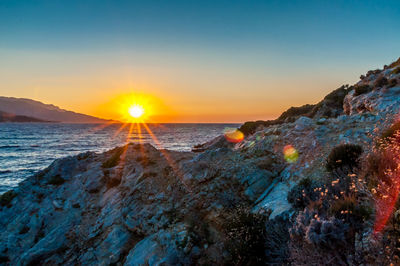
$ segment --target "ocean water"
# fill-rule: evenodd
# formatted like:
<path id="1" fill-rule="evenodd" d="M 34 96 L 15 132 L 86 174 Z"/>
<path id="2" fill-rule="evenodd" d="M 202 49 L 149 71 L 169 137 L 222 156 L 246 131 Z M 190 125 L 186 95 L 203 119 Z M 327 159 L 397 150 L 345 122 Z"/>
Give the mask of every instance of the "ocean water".
<path id="1" fill-rule="evenodd" d="M 0 194 L 18 185 L 19 182 L 32 175 L 37 171 L 45 168 L 51 164 L 55 159 L 88 151 L 102 152 L 127 143 L 152 143 L 155 147 L 181 151 L 190 151 L 194 145 L 206 142 L 223 133 L 224 129 L 238 127 L 239 124 L 148 124 L 148 130 L 142 126 L 138 128 L 136 124 L 123 126 L 119 124 L 108 125 L 90 124 L 64 124 L 42 123 L 0 123 Z M 152 134 L 147 131 L 151 130 Z"/>

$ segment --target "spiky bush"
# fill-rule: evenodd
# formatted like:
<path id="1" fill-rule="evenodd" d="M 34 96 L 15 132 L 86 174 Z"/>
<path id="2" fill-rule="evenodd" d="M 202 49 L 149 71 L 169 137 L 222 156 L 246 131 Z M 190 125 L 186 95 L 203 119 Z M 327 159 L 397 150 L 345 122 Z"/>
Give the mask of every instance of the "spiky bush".
<path id="1" fill-rule="evenodd" d="M 305 240 L 310 244 L 316 245 L 316 246 L 328 248 L 332 248 L 336 246 L 343 245 L 346 241 L 346 234 L 349 228 L 350 227 L 339 219 L 333 217 L 329 219 L 312 219 L 306 229 Z"/>
<path id="2" fill-rule="evenodd" d="M 330 205 L 328 212 L 331 215 L 349 224 L 352 229 L 356 231 L 362 229 L 363 223 L 369 219 L 373 213 L 373 209 L 371 205 L 367 202 L 358 202 L 357 198 L 353 195 L 349 196 L 346 196 L 333 201 Z"/>
<path id="3" fill-rule="evenodd" d="M 298 241 L 305 241 L 310 244 L 320 247 L 328 248 L 332 248 L 338 245 L 345 243 L 346 239 L 346 233 L 348 232 L 349 226 L 341 221 L 341 220 L 334 217 L 326 218 L 320 217 L 316 211 L 311 209 L 306 209 L 299 213 L 296 218 L 293 224 L 289 231 L 292 238 Z"/>
<path id="4" fill-rule="evenodd" d="M 316 211 L 312 209 L 306 208 L 304 210 L 299 212 L 297 216 L 295 218 L 292 227 L 289 228 L 289 232 L 291 237 L 294 238 L 303 238 L 310 223 L 313 218 L 317 215 L 317 211 Z"/>
<path id="5" fill-rule="evenodd" d="M 392 74 L 399 74 L 400 72 L 400 67 L 395 68 L 392 72 Z"/>
<path id="6" fill-rule="evenodd" d="M 275 120 L 271 120 L 265 121 L 259 120 L 257 121 L 249 121 L 240 126 L 239 131 L 240 131 L 246 136 L 250 135 L 256 132 L 258 128 L 263 127 L 267 127 L 272 125 L 281 124 L 282 122 Z"/>
<path id="7" fill-rule="evenodd" d="M 119 164 L 120 158 L 121 156 L 124 151 L 124 149 L 125 148 L 122 147 L 114 149 L 113 153 L 110 158 L 108 158 L 104 163 L 103 161 L 102 167 L 105 168 L 110 168 L 114 167 Z"/>
<path id="8" fill-rule="evenodd" d="M 400 65 L 400 56 L 396 61 L 392 62 L 389 66 L 391 68 L 395 67 Z"/>
<path id="9" fill-rule="evenodd" d="M 293 122 L 294 121 L 300 116 L 308 116 L 307 114 L 311 112 L 315 106 L 316 105 L 305 104 L 307 105 L 305 105 L 298 107 L 291 107 L 280 115 L 278 119 L 282 121 L 289 120 L 289 122 Z"/>
<path id="10" fill-rule="evenodd" d="M 48 180 L 48 184 L 53 185 L 59 186 L 60 185 L 64 183 L 65 181 L 66 180 L 62 178 L 61 175 L 58 174 L 53 176 Z"/>
<path id="11" fill-rule="evenodd" d="M 396 121 L 398 122 L 393 123 L 390 127 L 383 131 L 382 135 L 381 136 L 381 142 L 391 142 L 396 138 L 399 133 L 400 127 L 400 121 Z"/>
<path id="12" fill-rule="evenodd" d="M 322 192 L 324 186 L 322 182 L 316 181 L 309 178 L 304 178 L 296 185 L 289 191 L 287 198 L 288 202 L 291 203 L 294 208 L 302 210 L 312 202 L 318 200 L 320 196 L 321 190 Z"/>
<path id="13" fill-rule="evenodd" d="M 375 80 L 377 81 L 374 82 L 374 86 L 377 87 L 382 87 L 388 84 L 388 80 L 387 78 L 382 76 L 383 77 L 381 77 Z"/>
<path id="14" fill-rule="evenodd" d="M 394 79 L 390 79 L 388 83 L 388 88 L 390 88 L 395 87 L 398 83 L 397 79 L 393 78 Z"/>
<path id="15" fill-rule="evenodd" d="M 265 248 L 266 256 L 266 261 L 265 261 L 267 265 L 273 264 L 274 265 L 282 265 L 286 264 L 289 254 L 288 244 L 290 237 L 288 230 L 290 225 L 289 217 L 285 212 L 284 214 L 277 216 L 273 219 L 266 221 L 266 228 L 267 231 L 266 236 L 266 250 Z"/>
<path id="16" fill-rule="evenodd" d="M 369 87 L 371 86 L 364 84 L 366 85 L 357 85 L 353 86 L 354 91 L 355 89 L 354 96 L 358 96 L 369 92 L 372 91 L 372 87 Z"/>
<path id="17" fill-rule="evenodd" d="M 342 144 L 332 149 L 327 159 L 326 167 L 328 171 L 332 172 L 338 169 L 343 170 L 347 170 L 345 169 L 352 170 L 359 166 L 359 159 L 363 151 L 362 147 L 360 145 L 350 144 Z"/>
<path id="18" fill-rule="evenodd" d="M 17 194 L 13 191 L 15 190 L 9 190 L 0 196 L 0 204 L 1 206 L 5 206 L 10 207 L 11 205 L 11 201 L 15 198 Z"/>
<path id="19" fill-rule="evenodd" d="M 265 255 L 266 241 L 266 226 L 267 216 L 260 214 L 252 213 L 250 208 L 246 207 L 238 207 L 230 213 L 229 218 L 228 216 L 225 225 L 224 223 L 226 239 L 224 244 L 230 254 L 232 262 L 231 263 L 235 265 L 258 265 L 263 263 L 266 259 Z"/>

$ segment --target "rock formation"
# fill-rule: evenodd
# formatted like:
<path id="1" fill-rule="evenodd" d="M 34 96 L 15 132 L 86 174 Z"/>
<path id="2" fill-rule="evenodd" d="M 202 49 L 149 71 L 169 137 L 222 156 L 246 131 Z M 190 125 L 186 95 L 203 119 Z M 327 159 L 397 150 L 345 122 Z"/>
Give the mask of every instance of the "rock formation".
<path id="1" fill-rule="evenodd" d="M 290 256 L 289 229 L 285 226 L 306 215 L 306 211 L 299 213 L 288 200 L 288 193 L 304 178 L 317 182 L 327 175 L 325 164 L 332 149 L 340 144 L 350 143 L 360 145 L 366 151 L 370 151 L 375 136 L 396 120 L 400 105 L 400 64 L 395 63 L 382 70 L 371 72 L 354 85 L 341 87 L 318 104 L 298 109 L 289 109 L 278 120 L 248 124 L 245 141 L 235 144 L 229 143 L 222 137 L 196 148 L 199 153 L 158 150 L 148 144 L 130 144 L 101 154 L 87 153 L 54 161 L 49 167 L 24 181 L 15 190 L 2 195 L 0 202 L 0 263 L 14 265 L 135 265 L 250 264 L 287 263 Z M 284 152 L 289 145 L 296 157 L 288 159 Z M 333 221 L 325 226 L 338 226 Z"/>

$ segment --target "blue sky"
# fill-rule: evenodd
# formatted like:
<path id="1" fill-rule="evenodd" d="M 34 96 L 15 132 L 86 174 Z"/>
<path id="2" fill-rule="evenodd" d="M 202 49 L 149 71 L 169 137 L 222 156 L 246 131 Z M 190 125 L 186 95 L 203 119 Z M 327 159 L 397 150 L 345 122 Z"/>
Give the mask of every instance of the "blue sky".
<path id="1" fill-rule="evenodd" d="M 330 91 L 343 84 L 356 82 L 360 74 L 388 63 L 400 57 L 400 1 L 192 1 L 18 1 L 0 0 L 0 59 L 0 77 L 3 81 L 0 87 L 0 95 L 35 98 L 91 114 L 100 115 L 96 107 L 114 94 L 126 93 L 132 90 L 149 93 L 161 98 L 183 115 L 182 121 L 208 121 L 213 114 L 212 107 L 218 106 L 217 120 L 226 121 L 268 118 L 277 115 L 289 106 L 316 102 Z"/>

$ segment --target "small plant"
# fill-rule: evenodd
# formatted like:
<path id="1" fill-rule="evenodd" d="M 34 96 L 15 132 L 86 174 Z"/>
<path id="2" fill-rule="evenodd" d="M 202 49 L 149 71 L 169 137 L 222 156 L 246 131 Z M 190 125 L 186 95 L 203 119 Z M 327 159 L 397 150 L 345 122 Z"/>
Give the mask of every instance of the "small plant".
<path id="1" fill-rule="evenodd" d="M 312 202 L 318 200 L 323 186 L 321 183 L 316 181 L 309 178 L 304 178 L 296 185 L 289 191 L 287 198 L 288 202 L 291 203 L 294 208 L 302 210 Z"/>
<path id="2" fill-rule="evenodd" d="M 241 206 L 232 211 L 227 218 L 227 223 L 224 225 L 226 237 L 225 245 L 231 256 L 232 264 L 237 265 L 261 265 L 266 259 L 265 251 L 266 245 L 266 223 L 267 217 L 261 214 L 252 213 L 250 208 Z"/>
<path id="3" fill-rule="evenodd" d="M 354 91 L 354 96 L 358 96 L 369 92 L 372 91 L 372 87 L 368 86 L 370 85 L 364 84 L 366 85 L 357 85 L 353 86 L 355 93 Z"/>
<path id="4" fill-rule="evenodd" d="M 371 217 L 373 211 L 372 207 L 368 206 L 366 203 L 362 204 L 359 203 L 354 195 L 352 196 L 346 196 L 333 201 L 328 209 L 328 213 L 333 216 L 351 225 L 352 228 L 357 230 L 362 228 L 362 224 Z"/>
<path id="5" fill-rule="evenodd" d="M 199 246 L 203 246 L 204 244 L 208 244 L 212 242 L 210 231 L 209 224 L 204 218 L 204 214 L 201 211 L 191 210 L 184 216 L 184 222 L 186 226 L 188 234 L 186 239 L 184 240 L 183 244 L 187 243 L 190 240 L 195 245 Z"/>
<path id="6" fill-rule="evenodd" d="M 374 84 L 375 87 L 382 87 L 388 84 L 388 79 L 385 77 L 381 77 L 377 79 Z"/>
<path id="7" fill-rule="evenodd" d="M 378 69 L 374 69 L 376 70 L 369 70 L 366 75 L 368 77 L 372 75 L 376 75 L 380 73 L 381 73 L 382 70 Z"/>
<path id="8" fill-rule="evenodd" d="M 316 211 L 311 209 L 306 209 L 298 214 L 294 221 L 292 226 L 289 230 L 292 239 L 296 240 L 298 242 L 304 241 L 309 244 L 313 245 L 317 247 L 328 248 L 334 248 L 343 244 L 346 240 L 346 235 L 348 231 L 348 226 L 340 220 L 333 217 L 328 218 L 320 217 Z"/>
<path id="9" fill-rule="evenodd" d="M 47 183 L 51 185 L 57 185 L 57 186 L 62 184 L 66 181 L 58 174 L 54 176 L 53 176 L 49 179 Z"/>
<path id="10" fill-rule="evenodd" d="M 383 142 L 390 141 L 394 138 L 395 138 L 398 133 L 400 129 L 400 121 L 394 123 L 387 129 L 382 133 L 381 138 L 381 139 Z"/>
<path id="11" fill-rule="evenodd" d="M 268 157 L 264 157 L 264 158 L 256 163 L 257 167 L 261 169 L 265 169 L 268 170 L 272 169 L 273 166 L 275 162 L 273 159 L 274 158 Z"/>
<path id="12" fill-rule="evenodd" d="M 239 128 L 239 132 L 240 131 L 246 136 L 253 134 L 259 127 L 266 127 L 277 124 L 280 124 L 280 122 L 274 120 L 266 121 L 258 120 L 260 121 L 252 121 L 246 122 Z"/>
<path id="13" fill-rule="evenodd" d="M 11 205 L 11 201 L 15 198 L 17 194 L 13 191 L 15 190 L 11 190 L 6 192 L 0 196 L 0 205 L 4 207 L 5 206 L 10 207 Z"/>
<path id="14" fill-rule="evenodd" d="M 23 226 L 19 232 L 19 234 L 27 234 L 25 233 L 29 232 L 30 228 L 29 227 L 25 225 L 26 226 Z"/>
<path id="15" fill-rule="evenodd" d="M 391 73 L 394 74 L 399 74 L 400 72 L 400 67 L 395 68 Z"/>
<path id="16" fill-rule="evenodd" d="M 339 219 L 333 218 L 328 219 L 312 219 L 307 227 L 305 235 L 305 240 L 310 244 L 321 247 L 329 248 L 333 248 L 341 245 L 346 242 L 346 234 L 348 230 L 348 225 L 344 223 Z"/>
<path id="17" fill-rule="evenodd" d="M 152 166 L 150 165 L 155 165 L 156 163 L 155 161 L 146 156 L 140 156 L 136 158 L 136 161 L 142 164 L 143 167 Z"/>
<path id="18" fill-rule="evenodd" d="M 4 262 L 4 266 L 5 264 L 6 266 L 9 261 L 9 257 L 1 255 L 0 256 L 0 264 L 3 264 Z"/>
<path id="19" fill-rule="evenodd" d="M 394 79 L 390 79 L 388 83 L 388 88 L 390 88 L 395 87 L 398 83 L 397 79 L 393 78 Z"/>
<path id="20" fill-rule="evenodd" d="M 124 150 L 121 146 L 120 148 L 115 149 L 114 153 L 113 154 L 109 159 L 104 162 L 103 161 L 102 167 L 105 168 L 111 168 L 117 166 L 120 160 L 120 158 Z"/>
<path id="21" fill-rule="evenodd" d="M 400 56 L 397 60 L 389 65 L 389 68 L 392 68 L 400 65 Z"/>
<path id="22" fill-rule="evenodd" d="M 332 149 L 329 155 L 327 160 L 326 167 L 328 171 L 332 172 L 338 169 L 345 170 L 345 168 L 351 170 L 359 166 L 359 158 L 363 151 L 362 147 L 358 145 L 352 144 L 342 144 Z"/>
<path id="23" fill-rule="evenodd" d="M 144 172 L 142 176 L 143 179 L 151 177 L 156 177 L 157 175 L 157 173 L 155 172 L 150 172 L 152 171 L 148 172 Z"/>
<path id="24" fill-rule="evenodd" d="M 298 107 L 290 107 L 289 109 L 282 113 L 278 119 L 283 121 L 286 120 L 293 120 L 293 121 L 297 119 L 297 117 L 302 116 L 308 116 L 308 112 L 309 113 L 314 109 L 315 105 L 308 104 Z"/>
<path id="25" fill-rule="evenodd" d="M 288 245 L 290 238 L 288 230 L 290 225 L 289 217 L 285 215 L 280 215 L 272 219 L 267 221 L 266 226 L 266 246 L 265 250 L 266 254 L 266 258 L 265 265 L 287 265 L 287 260 L 289 256 L 289 249 Z"/>

